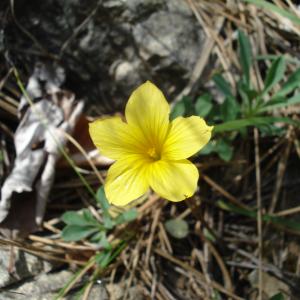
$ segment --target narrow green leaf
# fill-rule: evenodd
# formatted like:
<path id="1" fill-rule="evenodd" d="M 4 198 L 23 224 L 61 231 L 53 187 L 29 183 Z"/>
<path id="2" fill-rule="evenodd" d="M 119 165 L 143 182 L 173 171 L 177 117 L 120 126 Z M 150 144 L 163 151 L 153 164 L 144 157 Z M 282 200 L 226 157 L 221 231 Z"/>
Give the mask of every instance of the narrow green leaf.
<path id="1" fill-rule="evenodd" d="M 94 233 L 99 230 L 99 229 L 93 226 L 86 226 L 72 225 L 68 225 L 64 227 L 61 234 L 62 238 L 66 241 L 78 241 L 83 239 Z"/>
<path id="2" fill-rule="evenodd" d="M 300 87 L 300 68 L 294 72 L 283 85 L 281 89 L 275 96 L 277 98 L 283 97 L 290 93 L 291 92 L 296 88 Z"/>
<path id="3" fill-rule="evenodd" d="M 195 111 L 198 116 L 202 117 L 206 117 L 210 112 L 213 106 L 212 101 L 212 96 L 209 94 L 207 93 L 197 98 L 195 105 Z"/>
<path id="4" fill-rule="evenodd" d="M 171 219 L 167 221 L 166 220 L 165 225 L 166 229 L 170 235 L 178 239 L 180 239 L 185 238 L 188 234 L 188 225 L 186 221 L 179 219 Z"/>
<path id="5" fill-rule="evenodd" d="M 103 211 L 108 212 L 108 210 L 110 206 L 105 194 L 104 187 L 105 186 L 101 186 L 97 191 L 97 199 Z"/>
<path id="6" fill-rule="evenodd" d="M 299 122 L 298 122 L 287 117 L 256 117 L 252 118 L 235 120 L 216 125 L 214 127 L 214 133 L 227 131 L 231 131 L 238 130 L 244 127 L 253 126 L 258 126 L 270 124 L 278 122 L 280 122 L 294 125 L 299 126 Z"/>
<path id="7" fill-rule="evenodd" d="M 107 250 L 100 253 L 96 254 L 95 259 L 97 263 L 98 263 L 100 267 L 104 268 L 108 266 L 121 252 L 126 246 L 127 245 L 125 241 L 121 241 L 115 248 L 114 250 Z"/>
<path id="8" fill-rule="evenodd" d="M 254 4 L 259 7 L 261 7 L 270 11 L 278 14 L 282 16 L 287 18 L 293 22 L 298 25 L 300 25 L 300 18 L 294 14 L 278 6 L 264 0 L 244 0 L 242 1 L 247 2 L 253 4 Z"/>
<path id="9" fill-rule="evenodd" d="M 86 269 L 89 269 L 94 265 L 95 261 L 95 256 L 93 256 L 89 261 L 84 264 L 84 266 L 74 273 L 64 286 L 60 289 L 58 293 L 53 300 L 61 300 L 65 294 L 68 289 L 74 285 L 82 276 L 82 271 Z"/>
<path id="10" fill-rule="evenodd" d="M 297 231 L 300 231 L 300 223 L 292 220 L 283 218 L 284 217 L 279 217 L 267 214 L 263 214 L 262 218 L 264 222 L 270 222 L 279 226 L 285 228 Z M 255 219 L 257 218 L 257 212 L 256 210 L 252 210 L 239 207 L 231 203 L 220 200 L 216 203 L 221 209 L 246 216 Z"/>
<path id="11" fill-rule="evenodd" d="M 220 201 L 217 201 L 217 205 L 222 209 L 228 211 L 239 214 L 249 217 L 254 218 L 256 218 L 257 212 L 253 210 L 250 210 L 236 206 L 231 203 L 222 200 L 218 200 Z"/>
<path id="12" fill-rule="evenodd" d="M 218 89 L 227 97 L 233 97 L 233 93 L 232 93 L 230 84 L 229 84 L 221 74 L 215 74 L 212 78 Z"/>
<path id="13" fill-rule="evenodd" d="M 97 194 L 97 199 L 103 212 L 103 216 L 104 226 L 106 229 L 111 229 L 113 228 L 115 224 L 112 219 L 109 213 L 109 208 L 110 206 L 105 194 L 104 187 L 102 186 L 98 189 Z"/>
<path id="14" fill-rule="evenodd" d="M 203 233 L 206 239 L 212 242 L 213 243 L 214 243 L 218 240 L 217 239 L 213 232 L 208 229 L 209 228 L 205 227 L 203 229 Z"/>
<path id="15" fill-rule="evenodd" d="M 97 264 L 102 268 L 106 268 L 109 264 L 111 260 L 111 256 L 112 252 L 111 250 L 107 251 L 104 251 L 97 254 L 96 253 L 95 259 Z"/>
<path id="16" fill-rule="evenodd" d="M 259 109 L 260 112 L 264 112 L 273 109 L 286 107 L 300 103 L 300 93 L 298 94 L 297 94 L 288 99 L 282 98 L 276 98 L 272 99 L 265 104 L 264 106 Z"/>
<path id="17" fill-rule="evenodd" d="M 264 84 L 264 89 L 263 94 L 265 94 L 271 90 L 274 86 L 275 85 L 283 78 L 285 70 L 285 66 L 286 66 L 284 57 L 282 56 L 274 61 L 273 61 L 273 62 L 269 70 L 268 70 L 266 78 Z"/>
<path id="18" fill-rule="evenodd" d="M 243 75 L 248 86 L 250 86 L 250 70 L 252 63 L 252 57 L 251 46 L 250 42 L 248 38 L 244 33 L 244 32 L 239 30 L 238 33 L 239 52 L 239 56 L 240 62 L 242 67 Z"/>
<path id="19" fill-rule="evenodd" d="M 281 55 L 258 55 L 254 58 L 257 60 L 271 60 L 271 61 L 276 59 L 280 57 L 280 56 L 284 56 L 286 61 L 286 62 L 291 63 L 296 65 L 300 65 L 300 60 L 298 58 L 294 57 L 292 57 L 288 54 L 283 54 L 285 55 L 279 54 Z"/>

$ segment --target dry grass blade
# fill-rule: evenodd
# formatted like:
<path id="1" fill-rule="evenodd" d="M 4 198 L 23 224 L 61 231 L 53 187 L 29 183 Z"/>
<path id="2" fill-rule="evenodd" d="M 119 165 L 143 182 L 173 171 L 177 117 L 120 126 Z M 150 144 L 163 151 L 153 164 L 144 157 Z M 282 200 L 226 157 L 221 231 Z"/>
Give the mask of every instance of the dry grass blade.
<path id="1" fill-rule="evenodd" d="M 83 148 L 71 135 L 66 132 L 62 130 L 60 130 L 61 134 L 78 149 L 83 155 L 91 167 L 94 172 L 94 173 L 98 178 L 101 183 L 104 184 L 104 180 L 102 176 L 93 162 L 87 153 Z"/>
<path id="2" fill-rule="evenodd" d="M 214 189 L 222 195 L 231 202 L 236 205 L 243 208 L 247 209 L 248 207 L 242 203 L 241 203 L 232 195 L 228 192 L 222 187 L 209 177 L 209 176 L 202 174 L 202 178 Z"/>

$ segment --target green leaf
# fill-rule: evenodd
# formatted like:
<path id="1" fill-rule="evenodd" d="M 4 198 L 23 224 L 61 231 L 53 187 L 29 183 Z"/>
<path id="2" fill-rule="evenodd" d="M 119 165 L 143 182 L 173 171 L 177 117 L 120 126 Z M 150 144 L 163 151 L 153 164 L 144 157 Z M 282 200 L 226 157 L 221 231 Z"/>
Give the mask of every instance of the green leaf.
<path id="1" fill-rule="evenodd" d="M 184 101 L 185 107 L 185 116 L 189 116 L 194 114 L 194 105 L 193 100 L 192 98 L 188 96 L 184 96 L 182 99 L 183 103 Z"/>
<path id="2" fill-rule="evenodd" d="M 249 111 L 251 106 L 250 104 L 250 100 L 248 95 L 250 94 L 248 92 L 249 88 L 250 87 L 241 80 L 239 80 L 237 86 L 238 92 L 242 100 L 241 110 L 245 116 L 248 110 Z"/>
<path id="3" fill-rule="evenodd" d="M 254 58 L 257 60 L 271 60 L 271 61 L 276 59 L 281 56 L 283 55 L 281 54 L 279 55 L 258 55 Z M 296 65 L 300 65 L 300 60 L 298 58 L 294 57 L 292 57 L 288 54 L 284 54 L 283 56 L 285 57 L 286 62 Z"/>
<path id="4" fill-rule="evenodd" d="M 203 232 L 204 235 L 206 239 L 214 243 L 218 240 L 216 238 L 215 236 L 208 228 L 204 227 Z"/>
<path id="5" fill-rule="evenodd" d="M 239 214 L 249 217 L 254 218 L 256 218 L 256 211 L 252 210 L 250 210 L 243 208 L 237 206 L 232 204 L 233 203 L 226 202 L 222 200 L 218 200 L 220 201 L 217 201 L 217 205 L 222 209 L 228 211 Z"/>
<path id="6" fill-rule="evenodd" d="M 182 99 L 173 106 L 170 116 L 171 121 L 172 120 L 179 116 L 185 116 L 194 114 L 194 107 L 192 98 L 191 98 L 187 96 L 183 96 Z"/>
<path id="7" fill-rule="evenodd" d="M 217 143 L 213 140 L 212 140 L 208 142 L 204 148 L 199 151 L 199 154 L 203 155 L 207 155 L 213 152 L 215 152 L 216 144 Z"/>
<path id="8" fill-rule="evenodd" d="M 105 249 L 109 250 L 112 249 L 112 245 L 109 242 L 106 236 L 106 234 L 103 230 L 101 233 L 102 233 L 102 236 L 99 243 L 99 246 L 104 248 Z"/>
<path id="9" fill-rule="evenodd" d="M 296 88 L 300 87 L 300 68 L 293 73 L 283 85 L 280 91 L 276 93 L 275 97 L 278 98 L 283 97 L 291 92 Z"/>
<path id="10" fill-rule="evenodd" d="M 270 124 L 266 126 L 263 126 L 259 127 L 259 130 L 261 134 L 261 137 L 266 137 L 266 136 L 270 137 L 271 136 L 284 136 L 286 133 L 286 128 L 282 127 L 279 127 L 275 125 Z"/>
<path id="11" fill-rule="evenodd" d="M 273 62 L 269 70 L 268 70 L 266 78 L 264 84 L 264 89 L 263 94 L 265 94 L 269 91 L 283 78 L 285 71 L 285 66 L 286 66 L 284 57 L 282 56 L 274 61 L 273 61 Z"/>
<path id="12" fill-rule="evenodd" d="M 287 18 L 293 22 L 298 25 L 300 25 L 300 18 L 294 14 L 289 12 L 289 11 L 282 8 L 278 6 L 264 0 L 244 0 L 242 1 L 247 2 L 253 4 L 254 4 L 259 7 L 261 7 L 270 11 L 278 14 L 282 16 Z"/>
<path id="13" fill-rule="evenodd" d="M 207 93 L 197 98 L 195 105 L 195 111 L 198 116 L 202 117 L 206 117 L 210 112 L 213 106 L 212 101 L 212 96 L 209 94 Z"/>
<path id="14" fill-rule="evenodd" d="M 107 250 L 102 252 L 95 255 L 95 260 L 99 265 L 102 268 L 104 268 L 108 266 L 121 252 L 126 246 L 127 245 L 125 241 L 121 241 L 115 248 L 114 250 Z"/>
<path id="15" fill-rule="evenodd" d="M 182 101 L 180 101 L 176 103 L 172 109 L 171 113 L 170 114 L 170 119 L 172 120 L 180 116 L 184 116 L 185 112 L 185 103 Z"/>
<path id="16" fill-rule="evenodd" d="M 61 236 L 65 241 L 78 241 L 83 239 L 89 236 L 99 230 L 100 229 L 93 226 L 89 226 L 71 225 L 66 225 L 62 231 Z"/>
<path id="17" fill-rule="evenodd" d="M 244 32 L 239 30 L 238 33 L 239 54 L 240 62 L 242 67 L 243 75 L 248 86 L 250 86 L 250 70 L 252 63 L 252 57 L 251 46 L 250 42 L 248 38 L 244 33 Z"/>
<path id="18" fill-rule="evenodd" d="M 270 109 L 274 110 L 273 109 L 286 107 L 300 103 L 300 93 L 297 94 L 288 99 L 284 98 L 274 98 L 267 102 L 264 106 L 259 109 L 260 112 L 264 112 L 270 110 Z"/>
<path id="19" fill-rule="evenodd" d="M 232 93 L 230 84 L 227 82 L 221 74 L 215 74 L 212 78 L 218 89 L 227 97 L 233 97 L 233 93 Z"/>
<path id="20" fill-rule="evenodd" d="M 228 96 L 224 101 L 221 106 L 221 111 L 222 119 L 225 121 L 230 121 L 236 119 L 237 116 L 240 111 L 240 107 L 235 98 Z"/>
<path id="21" fill-rule="evenodd" d="M 129 210 L 124 212 L 119 215 L 115 220 L 116 224 L 121 224 L 132 221 L 136 219 L 138 214 L 136 209 L 131 209 Z"/>
<path id="22" fill-rule="evenodd" d="M 98 221 L 94 219 L 94 218 L 89 211 L 85 210 L 83 211 L 81 211 L 81 213 L 73 211 L 70 211 L 63 214 L 62 217 L 63 222 L 69 225 L 72 225 L 85 226 L 98 224 Z"/>
<path id="23" fill-rule="evenodd" d="M 278 293 L 274 295 L 270 298 L 268 299 L 271 300 L 285 300 L 284 295 L 283 294 L 279 292 L 280 293 Z"/>
<path id="24" fill-rule="evenodd" d="M 253 117 L 255 118 L 241 119 L 227 122 L 220 124 L 214 126 L 214 133 L 221 132 L 238 130 L 244 127 L 253 126 L 258 126 L 270 124 L 274 123 L 279 122 L 290 124 L 297 126 L 299 126 L 299 122 L 298 122 L 287 117 Z"/>
<path id="25" fill-rule="evenodd" d="M 216 151 L 219 157 L 223 160 L 227 162 L 230 161 L 233 155 L 233 147 L 223 139 L 220 139 L 217 143 L 216 147 Z"/>
<path id="26" fill-rule="evenodd" d="M 96 196 L 97 194 L 97 199 L 103 212 L 103 216 L 104 226 L 106 229 L 111 229 L 113 228 L 115 224 L 112 219 L 109 213 L 109 208 L 110 206 L 105 194 L 104 188 L 102 185 L 98 190 Z"/>
<path id="27" fill-rule="evenodd" d="M 97 199 L 99 204 L 103 211 L 108 212 L 110 206 L 105 194 L 104 187 L 105 186 L 101 186 L 97 191 Z"/>
<path id="28" fill-rule="evenodd" d="M 188 225 L 186 221 L 179 219 L 171 219 L 167 221 L 166 220 L 165 225 L 166 229 L 170 235 L 178 239 L 180 239 L 185 238 L 188 234 Z"/>
<path id="29" fill-rule="evenodd" d="M 107 230 L 112 229 L 115 225 L 115 223 L 110 216 L 106 215 L 103 215 L 103 220 L 105 229 L 109 229 Z"/>
<path id="30" fill-rule="evenodd" d="M 108 266 L 111 261 L 111 256 L 112 252 L 110 251 L 103 251 L 103 252 L 96 254 L 95 258 L 96 262 L 100 267 L 104 269 L 105 268 Z"/>
<path id="31" fill-rule="evenodd" d="M 300 223 L 289 219 L 284 219 L 283 217 L 279 217 L 267 214 L 263 214 L 261 219 L 265 222 L 270 222 L 280 227 L 286 228 L 297 231 L 300 231 Z M 257 211 L 239 207 L 231 203 L 220 200 L 216 202 L 218 203 L 217 204 L 221 209 L 246 216 L 255 219 L 257 219 Z"/>
<path id="32" fill-rule="evenodd" d="M 106 236 L 106 232 L 104 231 L 99 231 L 92 236 L 90 240 L 93 244 L 94 243 L 98 244 L 98 246 L 103 248 L 106 249 L 110 250 L 112 247 L 110 243 L 108 241 Z"/>
<path id="33" fill-rule="evenodd" d="M 222 297 L 219 291 L 215 289 L 213 289 L 212 294 L 212 300 L 222 300 Z"/>

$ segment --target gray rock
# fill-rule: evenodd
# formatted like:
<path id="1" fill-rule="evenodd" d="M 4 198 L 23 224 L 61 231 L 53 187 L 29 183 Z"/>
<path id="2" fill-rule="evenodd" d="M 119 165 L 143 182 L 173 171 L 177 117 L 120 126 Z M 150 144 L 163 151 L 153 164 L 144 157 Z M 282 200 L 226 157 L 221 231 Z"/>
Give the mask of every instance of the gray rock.
<path id="1" fill-rule="evenodd" d="M 136 62 L 124 61 L 118 61 L 114 64 L 113 64 L 110 71 L 115 81 L 120 87 L 125 89 L 126 88 L 130 90 L 134 89 L 138 84 L 142 83 L 142 81 L 139 68 Z"/>
<path id="2" fill-rule="evenodd" d="M 101 285 L 97 284 L 95 284 L 92 288 L 89 295 L 89 300 L 108 300 L 109 298 L 105 288 Z M 71 296 L 70 296 L 66 299 L 71 300 L 75 298 Z"/>
<path id="3" fill-rule="evenodd" d="M 189 17 L 193 15 L 193 13 L 191 9 L 187 3 L 187 1 L 177 0 L 170 0 L 172 1 L 167 1 L 167 9 L 169 12 L 176 13 Z"/>
<path id="4" fill-rule="evenodd" d="M 70 280 L 74 274 L 69 271 L 63 270 L 63 271 L 52 273 L 46 274 L 42 274 L 22 284 L 17 288 L 12 289 L 9 291 L 3 291 L 0 295 L 0 300 L 8 299 L 7 300 L 13 299 L 20 300 L 24 299 L 37 300 L 53 300 L 57 295 L 58 291 L 66 285 Z M 108 296 L 105 288 L 101 285 L 95 284 L 92 288 L 89 295 L 89 299 L 92 300 L 96 299 L 103 300 L 108 300 Z M 71 292 L 63 299 L 70 300 L 74 299 L 76 292 Z"/>
<path id="5" fill-rule="evenodd" d="M 109 299 L 112 300 L 120 300 L 124 298 L 124 291 L 127 290 L 127 281 L 115 284 L 107 284 L 106 288 L 109 294 Z M 145 296 L 141 287 L 139 286 L 132 286 L 128 289 L 128 293 L 126 299 L 131 300 L 141 300 L 145 299 Z"/>
<path id="6" fill-rule="evenodd" d="M 134 37 L 141 50 L 140 53 L 144 59 L 148 60 L 154 56 L 165 58 L 170 63 L 176 63 L 187 71 L 191 71 L 200 53 L 203 38 L 202 31 L 192 22 L 190 18 L 186 18 L 184 15 L 172 13 L 165 11 L 161 11 L 151 15 L 146 21 L 138 24 L 133 30 Z"/>
<path id="7" fill-rule="evenodd" d="M 40 296 L 48 293 L 52 293 L 57 291 L 65 285 L 67 284 L 70 279 L 73 275 L 73 273 L 69 271 L 63 271 L 56 273 L 42 274 L 34 278 L 34 280 L 30 280 L 30 281 L 25 283 L 15 290 L 16 292 L 28 295 L 33 295 Z"/>
<path id="8" fill-rule="evenodd" d="M 15 264 L 14 268 L 10 274 L 8 268 L 11 257 L 10 259 L 11 254 L 9 250 L 2 248 L 0 251 L 0 288 L 4 287 L 8 285 L 25 279 L 36 275 L 42 272 L 46 272 L 50 271 L 53 266 L 49 263 L 35 256 L 25 252 L 19 250 L 14 250 L 15 260 Z"/>
<path id="9" fill-rule="evenodd" d="M 98 110 L 104 113 L 112 112 L 123 107 L 133 88 L 148 79 L 152 80 L 164 90 L 171 90 L 176 94 L 187 82 L 190 74 L 198 58 L 201 54 L 204 37 L 203 31 L 193 14 L 188 4 L 182 0 L 103 0 L 101 3 L 97 0 L 82 1 L 76 0 L 65 1 L 43 0 L 41 4 L 33 9 L 25 2 L 18 7 L 22 13 L 20 21 L 33 36 L 53 54 L 60 55 L 61 62 L 66 70 L 67 85 L 78 97 L 87 99 L 91 102 L 97 103 Z M 37 57 L 27 55 L 14 50 L 24 48 L 33 53 L 38 52 L 34 43 L 29 48 L 27 36 L 21 34 L 13 21 L 8 27 L 9 36 L 5 37 L 6 47 L 13 58 L 29 65 L 33 65 Z M 63 44 L 67 46 L 61 51 Z"/>
<path id="10" fill-rule="evenodd" d="M 126 5 L 126 11 L 124 12 L 124 16 L 128 17 L 131 21 L 137 21 L 145 18 L 152 14 L 153 12 L 158 11 L 164 7 L 166 3 L 166 1 L 162 0 L 125 0 L 124 2 Z"/>

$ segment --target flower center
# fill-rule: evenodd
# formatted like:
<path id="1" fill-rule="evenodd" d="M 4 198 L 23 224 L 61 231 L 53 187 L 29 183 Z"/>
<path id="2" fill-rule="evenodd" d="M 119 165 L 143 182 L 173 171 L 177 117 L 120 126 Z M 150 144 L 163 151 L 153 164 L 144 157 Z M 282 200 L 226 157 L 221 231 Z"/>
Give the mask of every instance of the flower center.
<path id="1" fill-rule="evenodd" d="M 156 147 L 154 147 L 150 148 L 147 152 L 147 153 L 152 159 L 156 161 L 156 160 L 160 160 L 161 156 L 160 158 L 160 155 L 155 148 Z"/>

